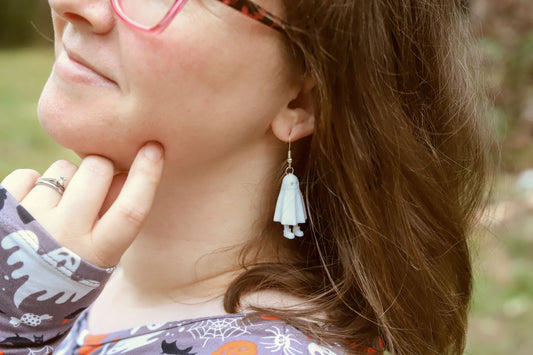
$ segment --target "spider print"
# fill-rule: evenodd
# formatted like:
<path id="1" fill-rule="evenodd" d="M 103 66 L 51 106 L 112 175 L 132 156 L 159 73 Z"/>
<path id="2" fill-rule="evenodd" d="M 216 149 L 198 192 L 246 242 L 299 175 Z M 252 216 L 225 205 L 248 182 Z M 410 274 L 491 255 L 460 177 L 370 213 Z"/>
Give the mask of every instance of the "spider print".
<path id="1" fill-rule="evenodd" d="M 294 347 L 293 348 L 293 343 L 301 344 L 299 341 L 293 338 L 293 334 L 287 334 L 289 330 L 285 330 L 285 335 L 281 330 L 275 326 L 272 326 L 276 330 L 268 329 L 265 331 L 274 335 L 270 336 L 267 336 L 262 339 L 269 340 L 269 341 L 260 343 L 266 346 L 266 348 L 275 352 L 282 350 L 284 355 L 295 355 L 303 353 Z"/>

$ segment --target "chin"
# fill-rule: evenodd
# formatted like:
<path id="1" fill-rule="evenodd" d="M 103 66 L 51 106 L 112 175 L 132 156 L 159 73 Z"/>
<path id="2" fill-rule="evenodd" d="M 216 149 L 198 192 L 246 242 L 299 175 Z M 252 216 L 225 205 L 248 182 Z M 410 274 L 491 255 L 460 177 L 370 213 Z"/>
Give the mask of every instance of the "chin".
<path id="1" fill-rule="evenodd" d="M 42 94 L 38 106 L 38 118 L 43 129 L 56 143 L 74 152 L 82 158 L 92 154 L 102 156 L 112 161 L 117 171 L 125 171 L 129 170 L 137 151 L 144 142 L 137 142 L 125 133 L 119 134 L 120 130 L 112 122 L 114 118 L 102 112 L 95 112 L 94 108 L 74 106 L 69 100 L 57 100 L 57 96 L 53 95 L 45 89 Z"/>

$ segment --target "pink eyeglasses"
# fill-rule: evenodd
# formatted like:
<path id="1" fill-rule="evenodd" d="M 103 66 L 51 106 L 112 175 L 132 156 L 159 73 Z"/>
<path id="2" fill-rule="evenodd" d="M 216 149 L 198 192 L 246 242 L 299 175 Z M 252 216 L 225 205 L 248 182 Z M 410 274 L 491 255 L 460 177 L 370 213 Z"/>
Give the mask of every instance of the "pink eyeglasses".
<path id="1" fill-rule="evenodd" d="M 124 21 L 130 25 L 142 31 L 154 33 L 162 33 L 188 0 L 111 0 L 112 7 L 118 16 Z M 247 16 L 260 22 L 265 25 L 285 34 L 285 26 L 283 20 L 269 12 L 260 6 L 249 0 L 215 0 L 229 6 Z"/>

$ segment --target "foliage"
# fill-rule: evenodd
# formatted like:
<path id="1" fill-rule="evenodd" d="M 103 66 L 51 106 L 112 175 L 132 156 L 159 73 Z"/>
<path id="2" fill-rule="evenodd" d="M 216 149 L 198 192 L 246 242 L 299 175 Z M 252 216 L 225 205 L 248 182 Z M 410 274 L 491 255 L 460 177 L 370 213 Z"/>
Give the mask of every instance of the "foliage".
<path id="1" fill-rule="evenodd" d="M 493 102 L 492 117 L 496 119 L 502 143 L 502 164 L 504 169 L 511 172 L 516 172 L 533 167 L 533 0 L 472 0 L 472 16 L 481 40 L 481 48 L 484 57 L 483 71 L 488 87 L 488 93 Z"/>
<path id="2" fill-rule="evenodd" d="M 2 25 L 0 28 L 0 47 L 17 46 L 31 44 L 45 44 L 50 42 L 47 38 L 52 38 L 52 33 L 50 15 L 50 9 L 46 0 L 2 0 L 2 8 L 0 12 L 0 22 Z"/>

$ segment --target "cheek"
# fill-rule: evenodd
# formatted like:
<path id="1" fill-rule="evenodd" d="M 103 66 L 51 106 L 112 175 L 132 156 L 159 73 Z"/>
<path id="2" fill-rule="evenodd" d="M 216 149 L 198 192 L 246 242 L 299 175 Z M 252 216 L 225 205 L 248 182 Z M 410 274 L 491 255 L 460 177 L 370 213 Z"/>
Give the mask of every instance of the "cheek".
<path id="1" fill-rule="evenodd" d="M 82 155 L 95 154 L 106 157 L 116 162 L 117 167 L 121 170 L 127 169 L 138 149 L 143 143 L 149 140 L 150 134 L 146 129 L 135 129 L 140 126 L 127 121 L 127 116 L 121 114 L 119 96 L 115 93 L 100 93 L 85 89 L 83 95 L 72 95 L 73 89 L 67 96 L 60 82 L 52 76 L 48 81 L 40 97 L 38 108 L 39 122 L 47 134 L 57 143 Z"/>
<path id="2" fill-rule="evenodd" d="M 184 165 L 192 150 L 196 161 L 200 162 L 202 157 L 215 159 L 246 143 L 264 136 L 269 130 L 270 123 L 283 104 L 285 87 L 283 83 L 281 69 L 283 65 L 278 48 L 267 43 L 263 46 L 247 46 L 238 44 L 238 40 L 195 39 L 191 36 L 183 36 L 179 42 L 143 42 L 143 50 L 137 49 L 131 51 L 140 55 L 129 58 L 131 65 L 127 70 L 136 73 L 129 82 L 130 89 L 128 103 L 132 114 L 151 118 L 154 135 L 158 137 L 165 146 L 169 155 L 174 154 Z M 133 63 L 144 63 L 140 69 Z"/>

